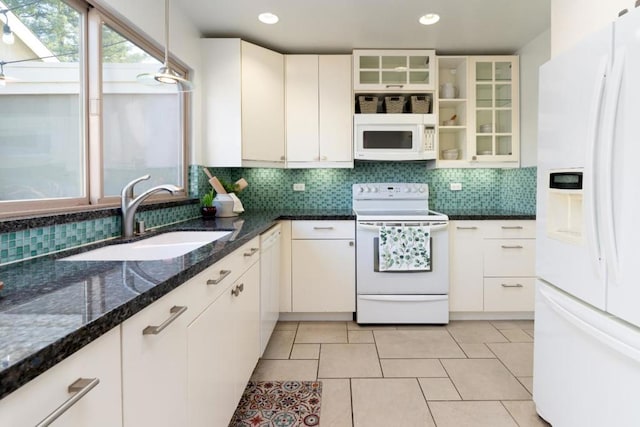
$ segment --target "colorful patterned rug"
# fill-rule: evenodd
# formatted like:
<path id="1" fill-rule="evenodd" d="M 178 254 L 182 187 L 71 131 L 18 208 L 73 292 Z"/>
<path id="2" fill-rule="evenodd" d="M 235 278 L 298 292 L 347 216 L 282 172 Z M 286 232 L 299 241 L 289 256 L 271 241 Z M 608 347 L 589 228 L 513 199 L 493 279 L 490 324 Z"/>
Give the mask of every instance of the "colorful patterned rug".
<path id="1" fill-rule="evenodd" d="M 280 427 L 303 426 L 318 426 L 320 422 L 320 411 L 322 386 L 321 382 L 307 381 L 262 381 L 260 382 L 249 382 L 245 390 L 229 426 L 234 427 Z"/>

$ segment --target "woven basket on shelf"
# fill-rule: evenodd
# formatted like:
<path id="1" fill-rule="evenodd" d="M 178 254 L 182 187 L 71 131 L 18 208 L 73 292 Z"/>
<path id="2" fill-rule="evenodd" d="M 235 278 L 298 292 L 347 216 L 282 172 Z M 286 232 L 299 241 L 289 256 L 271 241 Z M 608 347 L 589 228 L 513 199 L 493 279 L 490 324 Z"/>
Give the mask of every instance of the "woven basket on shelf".
<path id="1" fill-rule="evenodd" d="M 386 113 L 402 113 L 404 108 L 404 96 L 385 96 L 385 103 Z"/>
<path id="2" fill-rule="evenodd" d="M 373 114 L 377 113 L 378 97 L 374 96 L 359 96 L 358 99 L 360 107 L 360 112 L 363 114 Z"/>
<path id="3" fill-rule="evenodd" d="M 415 114 L 428 114 L 430 107 L 430 97 L 423 95 L 416 96 L 411 96 L 411 112 Z"/>

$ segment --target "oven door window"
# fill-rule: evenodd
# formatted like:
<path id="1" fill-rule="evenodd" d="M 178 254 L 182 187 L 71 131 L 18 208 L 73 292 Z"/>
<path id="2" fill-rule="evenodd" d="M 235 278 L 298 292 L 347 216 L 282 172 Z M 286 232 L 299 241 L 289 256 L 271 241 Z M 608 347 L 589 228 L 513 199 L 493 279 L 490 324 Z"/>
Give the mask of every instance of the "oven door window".
<path id="1" fill-rule="evenodd" d="M 396 130 L 392 131 L 372 130 L 365 130 L 363 133 L 363 148 L 368 150 L 372 149 L 391 150 L 413 150 L 413 132 Z"/>

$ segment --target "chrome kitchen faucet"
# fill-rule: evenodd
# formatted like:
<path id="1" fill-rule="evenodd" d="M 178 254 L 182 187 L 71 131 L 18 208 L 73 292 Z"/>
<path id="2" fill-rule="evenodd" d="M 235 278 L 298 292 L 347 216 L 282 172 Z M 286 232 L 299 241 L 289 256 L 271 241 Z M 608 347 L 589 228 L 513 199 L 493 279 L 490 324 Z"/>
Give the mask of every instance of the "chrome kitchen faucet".
<path id="1" fill-rule="evenodd" d="M 162 191 L 167 191 L 173 194 L 183 190 L 182 188 L 171 184 L 160 185 L 149 189 L 134 199 L 133 187 L 139 182 L 150 179 L 150 175 L 148 174 L 141 177 L 137 178 L 126 184 L 122 190 L 121 195 L 122 227 L 122 231 L 123 237 L 132 237 L 134 233 L 134 220 L 136 211 L 139 205 L 147 198 L 153 194 Z"/>

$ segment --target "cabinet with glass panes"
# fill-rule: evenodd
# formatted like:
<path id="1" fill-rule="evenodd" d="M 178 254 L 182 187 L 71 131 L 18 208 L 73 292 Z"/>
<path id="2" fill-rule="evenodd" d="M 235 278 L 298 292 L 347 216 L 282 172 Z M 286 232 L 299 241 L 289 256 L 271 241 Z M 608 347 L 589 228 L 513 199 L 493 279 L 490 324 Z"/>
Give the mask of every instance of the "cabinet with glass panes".
<path id="1" fill-rule="evenodd" d="M 469 57 L 470 67 L 470 88 L 471 104 L 469 119 L 469 125 L 475 132 L 470 144 L 469 160 L 481 162 L 517 162 L 519 158 L 519 62 L 517 56 L 477 56 Z"/>
<path id="2" fill-rule="evenodd" d="M 354 66 L 354 91 L 430 91 L 435 89 L 435 50 L 353 50 Z"/>

